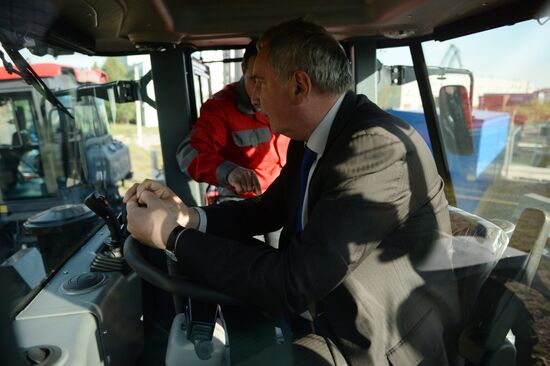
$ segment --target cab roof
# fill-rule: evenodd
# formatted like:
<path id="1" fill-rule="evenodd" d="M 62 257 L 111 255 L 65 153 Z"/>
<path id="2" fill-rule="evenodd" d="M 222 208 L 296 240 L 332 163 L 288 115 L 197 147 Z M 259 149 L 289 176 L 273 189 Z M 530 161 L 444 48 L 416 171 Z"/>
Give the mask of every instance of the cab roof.
<path id="1" fill-rule="evenodd" d="M 297 17 L 305 17 L 324 26 L 340 40 L 356 37 L 367 37 L 396 43 L 420 38 L 440 40 L 529 19 L 547 16 L 550 10 L 550 0 L 470 0 L 466 1 L 448 0 L 340 0 L 330 1 L 308 0 L 281 0 L 272 2 L 249 0 L 17 0 L 2 0 L 0 7 L 0 28 L 14 32 L 20 47 L 30 47 L 25 42 L 29 37 L 64 50 L 76 51 L 92 55 L 116 55 L 137 53 L 181 45 L 191 45 L 202 48 L 245 45 L 269 26 Z"/>

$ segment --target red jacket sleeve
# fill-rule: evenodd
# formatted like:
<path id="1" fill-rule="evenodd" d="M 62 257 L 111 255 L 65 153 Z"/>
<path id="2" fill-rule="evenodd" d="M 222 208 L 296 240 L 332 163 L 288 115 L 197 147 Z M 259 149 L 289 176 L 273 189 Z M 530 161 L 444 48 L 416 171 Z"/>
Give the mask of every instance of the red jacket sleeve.
<path id="1" fill-rule="evenodd" d="M 216 176 L 216 170 L 220 164 L 224 162 L 224 158 L 219 155 L 219 151 L 225 146 L 230 135 L 225 122 L 227 118 L 224 111 L 224 106 L 212 100 L 209 100 L 201 106 L 200 116 L 193 126 L 191 132 L 179 146 L 177 154 L 177 159 L 181 170 L 186 173 L 193 179 L 200 182 L 204 182 L 215 185 L 219 185 Z"/>

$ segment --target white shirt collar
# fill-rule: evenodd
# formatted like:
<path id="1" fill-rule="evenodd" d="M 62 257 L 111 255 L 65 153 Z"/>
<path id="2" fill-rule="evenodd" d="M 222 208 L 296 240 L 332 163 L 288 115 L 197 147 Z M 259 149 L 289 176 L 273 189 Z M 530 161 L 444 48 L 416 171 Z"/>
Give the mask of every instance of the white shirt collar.
<path id="1" fill-rule="evenodd" d="M 344 98 L 345 93 L 340 96 L 315 129 L 306 143 L 306 146 L 317 154 L 317 159 L 323 155 L 327 142 L 329 134 L 331 128 L 337 113 Z"/>

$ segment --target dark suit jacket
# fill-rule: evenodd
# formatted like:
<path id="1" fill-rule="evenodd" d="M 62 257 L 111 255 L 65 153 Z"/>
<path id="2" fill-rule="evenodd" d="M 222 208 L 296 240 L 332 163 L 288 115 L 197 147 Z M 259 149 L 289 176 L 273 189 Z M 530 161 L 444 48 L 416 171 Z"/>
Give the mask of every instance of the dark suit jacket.
<path id="1" fill-rule="evenodd" d="M 308 221 L 301 235 L 295 235 L 300 167 L 304 143 L 293 141 L 289 147 L 287 163 L 279 177 L 260 198 L 205 208 L 208 220 L 206 235 L 190 229 L 183 233 L 177 247 L 177 257 L 192 277 L 226 293 L 274 312 L 298 314 L 310 309 L 315 310 L 317 330 L 333 340 L 351 365 L 415 365 L 424 360 L 424 364 L 446 364 L 444 341 L 454 299 L 452 294 L 447 294 L 448 278 L 433 276 L 418 269 L 428 254 L 440 245 L 442 234 L 451 232 L 442 179 L 438 175 L 430 151 L 418 133 L 406 123 L 381 110 L 364 96 L 348 92 L 338 112 L 330 132 L 325 152 L 318 163 L 309 186 Z M 283 226 L 278 250 L 246 241 L 251 236 L 275 230 Z"/>

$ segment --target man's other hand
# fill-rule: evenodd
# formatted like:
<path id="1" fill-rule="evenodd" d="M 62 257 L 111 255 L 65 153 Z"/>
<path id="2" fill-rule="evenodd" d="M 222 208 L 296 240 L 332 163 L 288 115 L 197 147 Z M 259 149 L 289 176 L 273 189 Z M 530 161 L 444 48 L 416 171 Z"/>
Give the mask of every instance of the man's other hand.
<path id="1" fill-rule="evenodd" d="M 139 205 L 136 194 L 126 201 L 127 207 L 128 230 L 136 240 L 155 248 L 165 249 L 167 240 L 170 233 L 178 224 L 177 220 L 166 203 L 150 191 L 144 191 L 140 196 Z"/>
<path id="2" fill-rule="evenodd" d="M 232 186 L 237 194 L 242 194 L 250 192 L 258 195 L 261 194 L 261 188 L 260 183 L 256 174 L 253 170 L 248 169 L 241 167 L 237 167 L 230 172 L 227 179 L 228 183 Z"/>

